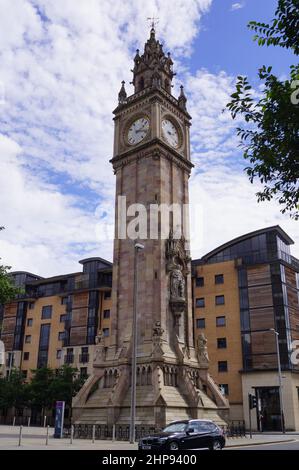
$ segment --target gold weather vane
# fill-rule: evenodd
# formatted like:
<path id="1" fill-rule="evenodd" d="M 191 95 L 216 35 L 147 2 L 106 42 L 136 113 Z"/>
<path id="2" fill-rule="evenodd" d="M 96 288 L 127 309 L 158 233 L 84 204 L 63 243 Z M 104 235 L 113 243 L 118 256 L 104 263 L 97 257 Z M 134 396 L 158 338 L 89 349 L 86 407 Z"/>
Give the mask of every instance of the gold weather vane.
<path id="1" fill-rule="evenodd" d="M 147 21 L 150 21 L 151 23 L 151 28 L 154 29 L 155 29 L 155 27 L 158 23 L 159 22 L 159 18 L 157 17 L 152 16 L 154 17 L 149 17 L 148 16 Z"/>

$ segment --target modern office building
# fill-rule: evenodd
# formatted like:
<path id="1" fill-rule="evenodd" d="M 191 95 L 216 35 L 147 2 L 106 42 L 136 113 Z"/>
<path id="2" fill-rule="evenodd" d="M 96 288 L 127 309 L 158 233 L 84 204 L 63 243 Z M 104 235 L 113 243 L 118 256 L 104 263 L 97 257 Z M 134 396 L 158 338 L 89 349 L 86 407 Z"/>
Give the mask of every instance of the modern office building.
<path id="1" fill-rule="evenodd" d="M 110 319 L 112 272 L 111 263 L 100 258 L 90 258 L 80 261 L 84 271 L 48 278 L 44 278 L 25 272 L 16 272 L 12 274 L 16 284 L 23 288 L 24 292 L 14 301 L 4 306 L 3 313 L 1 338 L 5 346 L 6 354 L 6 375 L 9 375 L 12 367 L 20 368 L 26 378 L 30 379 L 33 370 L 40 367 L 47 366 L 55 369 L 64 364 L 68 364 L 78 369 L 81 375 L 90 375 L 92 368 L 92 359 L 96 336 L 100 331 L 105 337 L 110 335 Z"/>
<path id="2" fill-rule="evenodd" d="M 249 425 L 248 393 L 257 397 L 257 408 L 252 411 L 253 428 L 262 431 L 278 430 L 281 426 L 278 379 L 278 357 L 274 330 L 278 333 L 280 358 L 283 376 L 282 381 L 283 409 L 286 428 L 299 430 L 299 366 L 292 363 L 291 357 L 295 340 L 299 340 L 299 261 L 290 254 L 290 245 L 294 243 L 290 238 L 278 225 L 241 236 L 215 249 L 201 258 L 193 261 L 193 299 L 195 336 L 203 332 L 208 340 L 211 374 L 220 385 L 229 399 L 231 408 L 230 415 L 232 419 L 244 419 Z"/>
<path id="3" fill-rule="evenodd" d="M 290 245 L 294 242 L 278 225 L 244 235 L 221 246 L 199 259 L 192 262 L 193 320 L 195 340 L 203 332 L 208 341 L 209 372 L 230 401 L 230 419 L 249 421 L 248 394 L 254 394 L 257 398 L 257 409 L 251 410 L 253 429 L 268 431 L 280 429 L 280 413 L 276 346 L 274 328 L 279 334 L 279 346 L 283 380 L 283 400 L 286 428 L 299 430 L 299 366 L 291 362 L 292 342 L 299 339 L 299 261 L 290 254 Z M 74 366 L 83 376 L 92 374 L 95 338 L 100 333 L 108 344 L 111 331 L 110 323 L 112 272 L 112 264 L 98 257 L 80 261 L 84 271 L 50 278 L 43 278 L 27 273 L 13 273 L 16 283 L 25 289 L 25 295 L 2 308 L 2 339 L 6 352 L 6 366 L 4 372 L 8 376 L 11 367 L 20 367 L 26 377 L 30 380 L 31 370 L 44 365 L 57 368 L 64 364 Z"/>

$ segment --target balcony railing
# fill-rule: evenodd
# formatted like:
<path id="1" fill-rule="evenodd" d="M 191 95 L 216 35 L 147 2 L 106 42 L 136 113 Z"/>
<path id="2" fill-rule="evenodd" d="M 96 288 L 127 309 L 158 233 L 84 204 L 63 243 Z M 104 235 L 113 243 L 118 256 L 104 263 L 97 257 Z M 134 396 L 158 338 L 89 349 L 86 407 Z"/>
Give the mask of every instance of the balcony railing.
<path id="1" fill-rule="evenodd" d="M 89 356 L 91 356 L 87 353 L 82 353 L 84 354 L 80 354 L 79 357 L 79 362 L 82 363 L 88 363 L 89 361 Z"/>
<path id="2" fill-rule="evenodd" d="M 66 364 L 70 364 L 74 363 L 74 354 L 67 354 L 64 358 L 64 363 Z"/>

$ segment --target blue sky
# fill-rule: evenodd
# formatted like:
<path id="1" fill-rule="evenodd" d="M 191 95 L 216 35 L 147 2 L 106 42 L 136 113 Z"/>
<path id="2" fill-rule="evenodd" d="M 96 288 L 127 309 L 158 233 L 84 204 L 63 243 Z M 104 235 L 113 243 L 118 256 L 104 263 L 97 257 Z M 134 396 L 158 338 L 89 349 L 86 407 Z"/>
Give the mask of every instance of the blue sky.
<path id="1" fill-rule="evenodd" d="M 259 47 L 253 39 L 255 33 L 246 27 L 249 21 L 256 21 L 267 22 L 274 17 L 274 13 L 277 0 L 250 0 L 235 2 L 228 0 L 217 0 L 212 3 L 209 13 L 202 18 L 202 30 L 194 42 L 194 52 L 190 61 L 190 67 L 192 71 L 199 67 L 205 67 L 214 73 L 224 70 L 233 75 L 244 74 L 255 80 L 257 75 L 257 69 L 263 65 L 272 65 L 275 73 L 279 75 L 287 73 L 289 69 L 289 65 L 293 63 L 293 54 L 287 50 L 270 47 Z M 231 6 L 238 3 L 241 7 L 232 11 Z"/>
<path id="2" fill-rule="evenodd" d="M 189 111 L 193 118 L 191 132 L 192 159 L 195 166 L 190 182 L 192 256 L 198 257 L 234 237 L 267 226 L 279 224 L 297 241 L 292 252 L 299 257 L 298 223 L 281 214 L 277 202 L 257 204 L 255 195 L 259 184 L 251 185 L 243 171 L 244 164 L 235 132 L 236 123 L 223 110 L 233 90 L 237 74 L 247 74 L 258 92 L 257 69 L 264 64 L 272 64 L 277 75 L 286 75 L 293 58 L 289 52 L 278 48 L 261 48 L 252 40 L 253 34 L 246 26 L 249 20 L 271 20 L 275 10 L 277 0 L 150 0 L 146 3 L 135 0 L 53 0 L 0 0 L 0 39 L 0 196 L 1 212 L 0 225 L 7 227 L 0 235 L 0 257 L 15 270 L 27 270 L 44 276 L 78 270 L 78 259 L 90 256 L 99 256 L 112 260 L 115 180 L 109 160 L 113 150 L 113 127 L 112 112 L 116 105 L 121 80 L 125 79 L 128 94 L 132 93 L 131 70 L 135 47 L 142 48 L 149 34 L 147 16 L 158 15 L 157 35 L 164 44 L 164 49 L 171 51 L 177 73 L 173 94 L 177 95 L 181 82 L 185 86 Z"/>

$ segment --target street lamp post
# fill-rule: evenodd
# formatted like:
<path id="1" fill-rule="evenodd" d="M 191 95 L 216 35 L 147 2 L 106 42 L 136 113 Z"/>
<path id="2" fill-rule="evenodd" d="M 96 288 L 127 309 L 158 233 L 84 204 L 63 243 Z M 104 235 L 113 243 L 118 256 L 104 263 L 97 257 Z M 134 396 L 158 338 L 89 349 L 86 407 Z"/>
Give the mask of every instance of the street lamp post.
<path id="1" fill-rule="evenodd" d="M 133 313 L 132 336 L 132 355 L 131 378 L 131 405 L 130 428 L 130 443 L 135 443 L 135 428 L 136 406 L 136 379 L 137 357 L 137 319 L 138 297 L 138 252 L 144 249 L 144 244 L 136 243 L 134 247 L 134 281 L 133 304 Z"/>
<path id="2" fill-rule="evenodd" d="M 282 388 L 282 382 L 281 363 L 280 358 L 279 343 L 278 339 L 279 337 L 279 333 L 273 328 L 271 328 L 270 331 L 274 332 L 275 336 L 276 344 L 277 356 L 278 368 L 279 388 L 279 396 L 280 406 L 281 426 L 283 434 L 285 433 L 284 411 L 283 407 Z"/>

